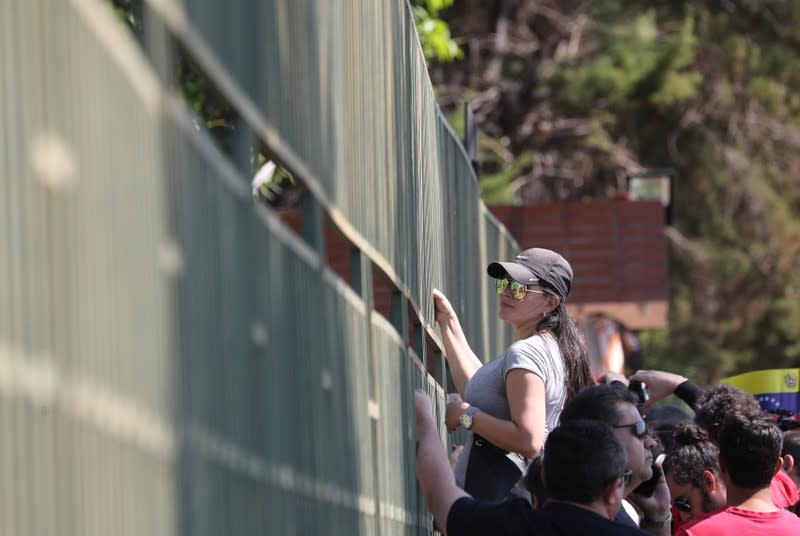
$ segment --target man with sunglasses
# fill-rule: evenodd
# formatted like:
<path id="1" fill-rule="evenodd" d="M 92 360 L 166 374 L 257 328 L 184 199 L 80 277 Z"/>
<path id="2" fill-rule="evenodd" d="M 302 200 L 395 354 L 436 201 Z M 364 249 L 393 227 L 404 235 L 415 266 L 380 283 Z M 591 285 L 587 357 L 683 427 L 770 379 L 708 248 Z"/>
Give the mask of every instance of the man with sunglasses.
<path id="1" fill-rule="evenodd" d="M 653 475 L 654 456 L 653 450 L 657 443 L 649 433 L 636 405 L 637 400 L 634 394 L 618 384 L 602 384 L 585 388 L 565 407 L 561 415 L 562 425 L 578 419 L 590 419 L 605 422 L 614 429 L 615 434 L 626 451 L 628 469 L 632 471 L 632 476 L 625 488 L 625 498 L 639 507 L 643 515 L 640 523 L 622 508 L 615 520 L 622 525 L 639 525 L 649 533 L 667 536 L 671 533 L 670 492 L 662 475 L 652 495 L 646 497 L 635 492 L 639 485 L 649 480 Z"/>
<path id="2" fill-rule="evenodd" d="M 720 477 L 719 450 L 706 431 L 694 424 L 682 424 L 675 428 L 672 440 L 672 446 L 668 449 L 663 465 L 665 474 L 677 515 L 676 526 L 688 521 L 698 515 L 715 510 L 725 505 L 726 499 L 726 490 Z"/>
<path id="3" fill-rule="evenodd" d="M 736 411 L 751 413 L 756 416 L 763 414 L 758 402 L 753 396 L 732 385 L 722 384 L 712 386 L 704 391 L 687 379 L 679 375 L 663 371 L 647 370 L 638 372 L 629 379 L 648 383 L 650 399 L 641 409 L 646 412 L 655 402 L 673 393 L 687 403 L 695 412 L 695 423 L 705 430 L 711 442 L 718 442 L 718 435 L 722 425 L 730 414 Z M 797 504 L 800 500 L 797 484 L 785 473 L 779 471 L 773 478 L 771 486 L 773 500 L 776 506 L 784 508 Z M 676 528 L 678 528 L 681 520 L 676 520 Z M 619 381 L 628 382 L 623 376 Z"/>
<path id="4" fill-rule="evenodd" d="M 611 521 L 621 505 L 624 486 L 633 473 L 626 468 L 625 451 L 611 428 L 603 422 L 580 420 L 555 428 L 545 441 L 542 476 L 547 493 L 547 502 L 540 510 L 534 510 L 528 501 L 518 498 L 497 502 L 476 499 L 457 486 L 434 421 L 431 400 L 424 392 L 417 391 L 415 396 L 417 427 L 417 476 L 425 502 L 432 514 L 436 526 L 444 529 L 447 536 L 492 535 L 544 535 L 598 536 L 609 535 L 632 536 L 646 534 L 636 528 L 623 526 Z"/>
<path id="5" fill-rule="evenodd" d="M 727 506 L 709 513 L 698 515 L 677 530 L 677 536 L 711 536 L 729 534 L 740 536 L 787 536 L 800 534 L 800 519 L 792 513 L 775 505 L 772 495 L 771 484 L 773 478 L 782 468 L 783 460 L 781 456 L 782 436 L 778 428 L 762 416 L 748 412 L 737 411 L 728 415 L 718 434 L 720 476 L 727 491 Z"/>

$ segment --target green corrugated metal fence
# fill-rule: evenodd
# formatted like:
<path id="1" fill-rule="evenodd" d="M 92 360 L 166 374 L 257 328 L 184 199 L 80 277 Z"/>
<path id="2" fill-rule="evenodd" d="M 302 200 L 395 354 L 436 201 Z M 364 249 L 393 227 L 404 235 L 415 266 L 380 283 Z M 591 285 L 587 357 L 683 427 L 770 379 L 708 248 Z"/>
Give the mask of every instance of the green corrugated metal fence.
<path id="1" fill-rule="evenodd" d="M 433 531 L 414 479 L 413 389 L 426 388 L 443 412 L 442 361 L 429 291 L 435 286 L 449 293 L 477 353 L 489 359 L 509 341 L 483 270 L 489 259 L 508 256 L 516 247 L 479 200 L 479 188 L 460 144 L 438 111 L 407 3 L 399 0 L 144 1 L 146 26 L 143 49 L 100 0 L 0 0 L 0 360 L 0 535 L 428 534 Z M 307 188 L 307 241 L 296 236 L 270 208 L 252 200 L 245 160 L 256 139 Z M 181 99 L 167 68 L 179 48 L 197 64 L 240 118 L 231 157 L 224 154 Z M 322 225 L 329 221 L 353 246 L 357 281 L 344 281 L 327 264 Z M 373 311 L 372 267 L 384 273 L 395 289 L 390 319 Z"/>

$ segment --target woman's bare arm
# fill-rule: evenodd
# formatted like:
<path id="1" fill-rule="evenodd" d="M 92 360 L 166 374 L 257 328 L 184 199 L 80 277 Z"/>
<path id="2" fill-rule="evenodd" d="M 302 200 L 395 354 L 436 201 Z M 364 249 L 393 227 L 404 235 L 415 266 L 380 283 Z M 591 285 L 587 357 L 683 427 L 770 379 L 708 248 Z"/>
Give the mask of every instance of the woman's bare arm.
<path id="1" fill-rule="evenodd" d="M 436 320 L 440 327 L 445 350 L 445 354 L 453 381 L 459 394 L 463 397 L 465 387 L 475 373 L 483 364 L 473 352 L 467 341 L 457 316 L 450 302 L 441 291 L 435 289 L 432 291 L 436 313 Z"/>
<path id="2" fill-rule="evenodd" d="M 545 420 L 545 397 L 544 382 L 540 377 L 525 369 L 513 369 L 506 375 L 506 390 L 511 416 L 511 421 L 496 418 L 484 412 L 478 412 L 473 417 L 472 431 L 485 438 L 495 445 L 506 450 L 516 452 L 528 458 L 532 458 L 540 452 L 544 442 Z M 460 407 L 448 407 L 448 414 L 452 411 L 464 412 L 468 405 L 464 404 Z M 454 415 L 448 415 L 447 420 L 453 422 Z"/>

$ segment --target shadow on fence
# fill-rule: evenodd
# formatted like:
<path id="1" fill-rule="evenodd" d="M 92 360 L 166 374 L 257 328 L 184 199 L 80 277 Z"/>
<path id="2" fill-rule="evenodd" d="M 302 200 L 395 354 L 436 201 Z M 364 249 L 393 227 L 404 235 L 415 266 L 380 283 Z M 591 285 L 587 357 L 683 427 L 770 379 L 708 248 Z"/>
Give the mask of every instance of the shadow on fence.
<path id="1" fill-rule="evenodd" d="M 441 288 L 451 297 L 477 353 L 489 358 L 501 350 L 509 334 L 496 318 L 495 302 L 482 271 L 490 259 L 509 255 L 517 246 L 480 201 L 477 181 L 464 151 L 437 108 L 407 4 L 390 0 L 143 1 L 144 31 L 140 46 L 101 2 L 28 0 L 0 5 L 4 77 L 0 113 L 3 179 L 0 284 L 0 472 L 0 522 L 1 534 L 166 534 L 426 534 L 433 531 L 414 479 L 413 389 L 423 388 L 433 395 L 441 418 L 447 377 L 432 314 L 431 287 Z M 225 152 L 179 95 L 174 74 L 175 60 L 186 54 L 236 115 L 235 132 Z M 254 147 L 262 148 L 288 169 L 305 189 L 298 227 L 283 214 L 252 199 L 249 180 Z"/>

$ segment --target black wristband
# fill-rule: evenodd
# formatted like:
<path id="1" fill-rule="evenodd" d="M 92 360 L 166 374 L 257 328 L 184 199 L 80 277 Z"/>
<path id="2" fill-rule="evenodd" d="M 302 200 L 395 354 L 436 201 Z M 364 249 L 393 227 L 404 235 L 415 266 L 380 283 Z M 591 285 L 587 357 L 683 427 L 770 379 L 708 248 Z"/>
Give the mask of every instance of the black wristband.
<path id="1" fill-rule="evenodd" d="M 690 380 L 686 380 L 677 386 L 674 391 L 674 394 L 689 405 L 694 410 L 697 401 L 703 393 L 702 389 Z"/>

